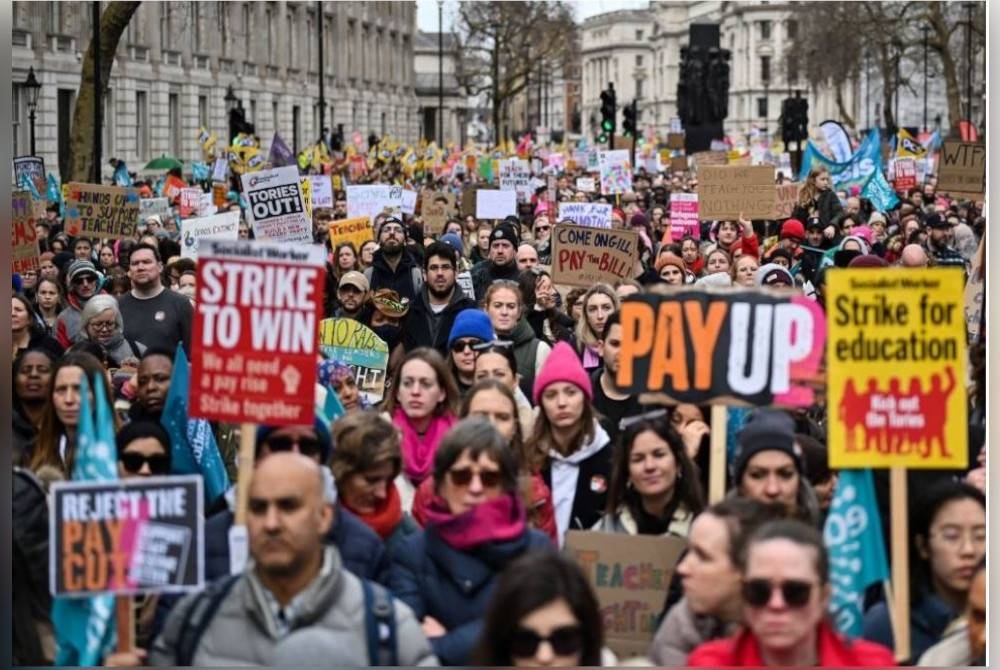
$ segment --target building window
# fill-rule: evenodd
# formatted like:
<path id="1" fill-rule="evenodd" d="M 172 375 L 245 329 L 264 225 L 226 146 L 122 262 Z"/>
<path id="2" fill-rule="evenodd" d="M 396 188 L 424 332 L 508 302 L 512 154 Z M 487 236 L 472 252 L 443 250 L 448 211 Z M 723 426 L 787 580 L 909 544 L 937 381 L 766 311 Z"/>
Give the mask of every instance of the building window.
<path id="1" fill-rule="evenodd" d="M 249 3 L 243 3 L 242 12 L 242 31 L 244 42 L 246 49 L 246 57 L 249 58 L 250 50 L 252 42 L 251 23 L 251 8 Z"/>
<path id="2" fill-rule="evenodd" d="M 30 150 L 30 146 L 22 140 L 23 129 L 21 108 L 23 97 L 21 87 L 15 84 L 12 88 L 12 114 L 13 140 L 13 156 L 16 157 L 25 153 Z"/>
<path id="3" fill-rule="evenodd" d="M 636 55 L 635 58 L 635 66 L 638 67 L 642 67 L 643 65 L 643 56 L 641 55 Z"/>
<path id="4" fill-rule="evenodd" d="M 296 54 L 295 45 L 299 36 L 295 32 L 295 27 L 297 22 L 295 12 L 289 11 L 286 17 L 286 23 L 287 27 L 286 31 L 288 48 L 288 63 L 289 67 L 299 67 L 296 58 Z"/>
<path id="5" fill-rule="evenodd" d="M 799 72 L 797 60 L 789 58 L 787 61 L 788 83 L 797 83 L 799 76 Z"/>
<path id="6" fill-rule="evenodd" d="M 255 124 L 257 119 L 257 109 L 256 100 L 252 99 L 251 98 L 250 103 L 248 123 Z"/>
<path id="7" fill-rule="evenodd" d="M 208 107 L 208 97 L 204 95 L 198 95 L 198 120 L 199 126 L 207 128 L 210 125 Z"/>
<path id="8" fill-rule="evenodd" d="M 644 79 L 635 79 L 636 89 L 636 98 L 642 98 L 644 95 Z"/>
<path id="9" fill-rule="evenodd" d="M 179 99 L 179 95 L 171 92 L 168 96 L 168 120 L 169 144 L 172 155 L 176 157 L 181 155 L 181 125 Z"/>
<path id="10" fill-rule="evenodd" d="M 758 97 L 757 100 L 757 116 L 765 119 L 768 118 L 768 97 Z"/>
<path id="11" fill-rule="evenodd" d="M 771 79 L 770 73 L 771 57 L 769 56 L 760 56 L 760 77 L 762 82 L 768 83 Z"/>
<path id="12" fill-rule="evenodd" d="M 193 26 L 191 33 L 193 43 L 192 46 L 192 51 L 196 53 L 201 52 L 201 13 L 202 15 L 201 3 L 197 2 L 193 2 L 189 4 L 191 19 Z"/>
<path id="13" fill-rule="evenodd" d="M 759 32 L 759 36 L 761 40 L 767 40 L 771 39 L 771 21 L 764 20 L 758 22 Z"/>
<path id="14" fill-rule="evenodd" d="M 145 157 L 150 156 L 150 145 L 149 141 L 150 135 L 148 101 L 147 92 L 137 90 L 135 100 L 136 126 L 136 152 L 140 160 L 145 160 Z"/>
<path id="15" fill-rule="evenodd" d="M 786 31 L 788 40 L 793 40 L 797 38 L 798 28 L 797 21 L 793 20 L 788 20 L 786 23 Z"/>
<path id="16" fill-rule="evenodd" d="M 272 121 L 275 134 L 278 133 L 280 129 L 279 106 L 278 102 L 274 101 L 272 104 Z"/>
<path id="17" fill-rule="evenodd" d="M 229 4 L 223 1 L 217 3 L 217 10 L 219 18 L 219 27 L 221 35 L 222 47 L 222 52 L 223 56 L 229 56 L 229 33 L 230 15 Z"/>
<path id="18" fill-rule="evenodd" d="M 641 42 L 643 39 L 644 35 L 644 31 L 642 30 L 636 30 L 635 34 L 635 38 L 637 42 Z"/>

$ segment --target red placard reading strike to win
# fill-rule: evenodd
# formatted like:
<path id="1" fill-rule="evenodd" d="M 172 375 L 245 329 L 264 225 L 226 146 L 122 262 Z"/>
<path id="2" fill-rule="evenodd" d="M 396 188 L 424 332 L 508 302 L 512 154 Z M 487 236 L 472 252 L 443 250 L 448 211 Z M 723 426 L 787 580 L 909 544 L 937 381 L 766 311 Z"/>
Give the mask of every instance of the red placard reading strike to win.
<path id="1" fill-rule="evenodd" d="M 205 239 L 199 251 L 197 303 L 193 322 L 190 403 L 190 416 L 236 423 L 248 422 L 270 425 L 312 425 L 314 415 L 318 322 L 322 311 L 324 248 L 316 245 L 284 245 L 253 241 L 228 241 Z"/>

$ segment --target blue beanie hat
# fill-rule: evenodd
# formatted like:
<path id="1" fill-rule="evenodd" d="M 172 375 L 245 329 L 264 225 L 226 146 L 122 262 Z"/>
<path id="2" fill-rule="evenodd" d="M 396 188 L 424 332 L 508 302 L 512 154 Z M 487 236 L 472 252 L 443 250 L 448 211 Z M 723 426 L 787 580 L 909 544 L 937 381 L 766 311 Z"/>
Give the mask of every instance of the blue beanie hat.
<path id="1" fill-rule="evenodd" d="M 320 454 L 321 464 L 327 465 L 332 454 L 332 439 L 329 427 L 324 419 L 316 415 L 313 426 L 320 444 Z M 258 427 L 256 437 L 255 459 L 259 456 L 259 451 L 260 447 L 270 434 L 282 427 L 280 426 L 269 426 L 263 425 Z"/>
<path id="2" fill-rule="evenodd" d="M 448 233 L 441 236 L 440 241 L 449 245 L 461 256 L 464 252 L 464 246 L 460 236 L 454 233 Z"/>
<path id="3" fill-rule="evenodd" d="M 455 340 L 464 337 L 474 337 L 486 342 L 492 342 L 495 338 L 491 322 L 486 313 L 477 308 L 470 308 L 460 312 L 456 317 L 448 339 L 448 348 L 452 346 Z"/>

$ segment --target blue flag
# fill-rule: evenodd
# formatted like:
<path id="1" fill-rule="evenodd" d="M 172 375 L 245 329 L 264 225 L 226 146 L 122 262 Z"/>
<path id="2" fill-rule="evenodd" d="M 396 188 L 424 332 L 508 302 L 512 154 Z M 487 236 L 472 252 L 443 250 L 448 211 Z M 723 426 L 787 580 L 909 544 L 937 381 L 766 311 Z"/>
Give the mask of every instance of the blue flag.
<path id="1" fill-rule="evenodd" d="M 154 185 L 153 190 L 156 197 L 162 197 L 166 179 L 165 175 L 161 175 L 157 180 Z"/>
<path id="2" fill-rule="evenodd" d="M 36 186 L 31 176 L 25 173 L 21 175 L 21 179 L 20 188 L 29 191 L 33 200 L 41 200 L 42 196 L 38 191 Z"/>
<path id="3" fill-rule="evenodd" d="M 268 160 L 272 167 L 281 167 L 296 164 L 295 156 L 291 149 L 286 145 L 277 132 L 275 132 L 269 151 Z"/>
<path id="4" fill-rule="evenodd" d="M 116 186 L 129 187 L 133 186 L 133 181 L 124 161 L 119 160 L 113 175 L 113 182 Z"/>
<path id="5" fill-rule="evenodd" d="M 161 417 L 161 422 L 171 438 L 171 473 L 176 474 L 200 474 L 203 478 L 206 503 L 211 503 L 229 488 L 228 476 L 211 426 L 207 420 L 188 418 L 188 393 L 190 373 L 187 357 L 182 345 L 178 345 L 170 385 Z"/>
<path id="6" fill-rule="evenodd" d="M 54 599 L 51 616 L 57 645 L 55 666 L 93 666 L 101 664 L 105 656 L 113 650 L 116 640 L 114 609 L 114 596 L 110 594 L 77 598 L 58 597 Z M 90 409 L 90 387 L 84 374 L 80 383 L 80 408 L 76 456 L 72 479 L 76 481 L 113 481 L 117 479 L 117 464 L 114 423 L 102 384 L 95 376 L 93 397 L 96 407 L 96 419 Z"/>
<path id="7" fill-rule="evenodd" d="M 830 611 L 838 630 L 847 636 L 858 637 L 863 633 L 862 619 L 865 591 L 871 584 L 888 579 L 889 571 L 871 470 L 840 470 L 837 487 L 824 528 L 824 540 L 829 553 L 832 592 Z"/>
<path id="8" fill-rule="evenodd" d="M 191 164 L 192 175 L 195 182 L 205 182 L 211 180 L 211 167 L 205 163 L 196 161 Z"/>
<path id="9" fill-rule="evenodd" d="M 799 180 L 805 181 L 815 162 L 827 166 L 834 189 L 841 189 L 849 191 L 852 186 L 863 187 L 873 174 L 882 170 L 881 140 L 878 129 L 872 129 L 868 133 L 855 153 L 845 162 L 837 162 L 826 157 L 810 139 L 802 156 Z"/>

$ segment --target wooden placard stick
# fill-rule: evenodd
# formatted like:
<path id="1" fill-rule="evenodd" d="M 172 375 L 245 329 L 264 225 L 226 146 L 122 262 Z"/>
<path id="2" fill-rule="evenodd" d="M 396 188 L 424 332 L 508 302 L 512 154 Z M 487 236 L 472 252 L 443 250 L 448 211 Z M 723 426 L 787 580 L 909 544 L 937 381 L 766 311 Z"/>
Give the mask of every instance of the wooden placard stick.
<path id="1" fill-rule="evenodd" d="M 133 598 L 128 595 L 117 595 L 115 600 L 116 629 L 117 637 L 116 652 L 131 652 L 135 647 L 135 631 Z"/>
<path id="2" fill-rule="evenodd" d="M 237 504 L 234 514 L 235 518 L 235 525 L 245 525 L 249 498 L 249 489 L 253 472 L 256 441 L 256 425 L 252 423 L 241 423 L 240 444 L 238 458 Z"/>
<path id="3" fill-rule="evenodd" d="M 710 427 L 709 491 L 709 505 L 721 501 L 725 496 L 726 460 L 727 406 L 720 404 L 712 404 L 711 408 Z"/>
<path id="4" fill-rule="evenodd" d="M 893 587 L 890 601 L 893 611 L 892 622 L 896 660 L 902 662 L 911 656 L 909 573 L 908 513 L 907 470 L 902 467 L 892 467 L 890 471 L 891 548 L 891 568 Z"/>

